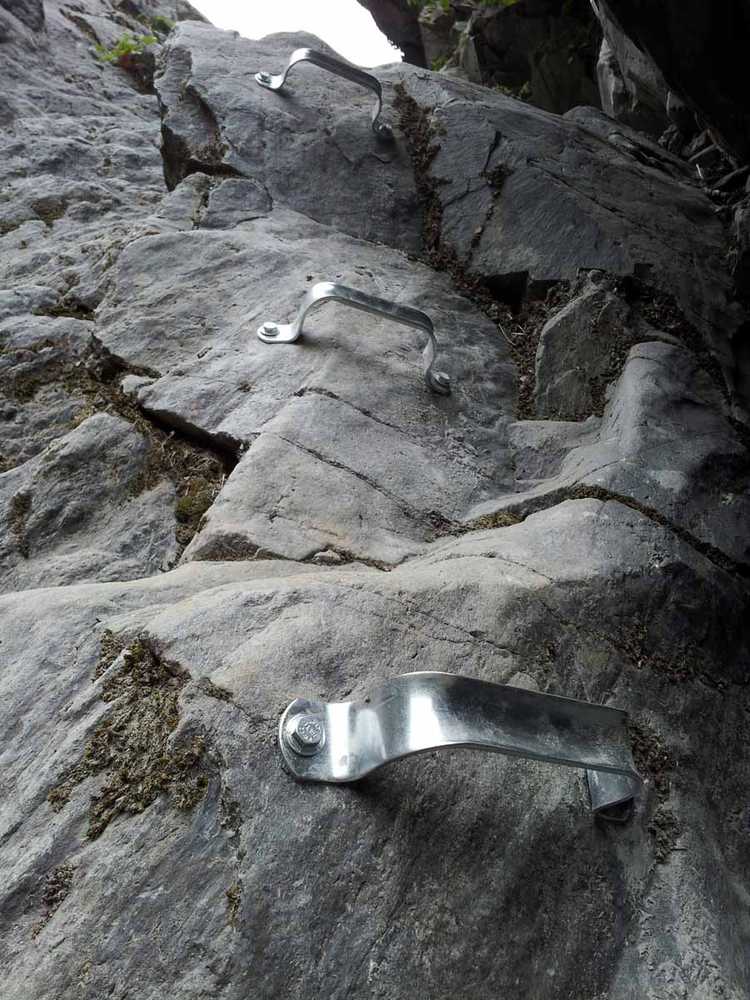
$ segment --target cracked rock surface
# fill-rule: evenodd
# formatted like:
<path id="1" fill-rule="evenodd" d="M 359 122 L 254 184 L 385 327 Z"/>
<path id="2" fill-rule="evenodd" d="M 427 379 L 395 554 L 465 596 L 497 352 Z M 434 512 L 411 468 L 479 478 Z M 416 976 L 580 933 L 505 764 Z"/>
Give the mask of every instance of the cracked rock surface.
<path id="1" fill-rule="evenodd" d="M 0 746 L 0 971 L 8 1000 L 294 997 L 579 1000 L 743 1000 L 750 993 L 748 663 L 750 653 L 747 417 L 734 388 L 746 377 L 731 341 L 747 318 L 732 293 L 727 231 L 681 161 L 589 108 L 559 118 L 487 90 L 405 65 L 378 69 L 395 140 L 383 144 L 369 128 L 372 94 L 309 65 L 296 66 L 284 95 L 257 86 L 256 70 L 280 71 L 293 48 L 325 46 L 306 34 L 249 41 L 201 22 L 185 2 L 0 2 L 0 116 L 7 139 L 0 174 L 0 703 L 5 738 Z M 361 700 L 390 677 L 415 670 L 445 671 L 624 708 L 643 789 L 628 825 L 594 822 L 580 772 L 498 755 L 445 750 L 399 762 L 354 785 L 299 785 L 284 771 L 275 741 L 279 715 L 292 699 Z M 255 334 L 263 322 L 290 323 L 307 289 L 329 280 L 427 312 L 436 327 L 437 368 L 451 373 L 451 395 L 432 394 L 423 381 L 424 334 L 333 302 L 311 312 L 296 344 L 263 344 Z M 94 46 L 154 29 L 155 80 L 97 59 Z"/>

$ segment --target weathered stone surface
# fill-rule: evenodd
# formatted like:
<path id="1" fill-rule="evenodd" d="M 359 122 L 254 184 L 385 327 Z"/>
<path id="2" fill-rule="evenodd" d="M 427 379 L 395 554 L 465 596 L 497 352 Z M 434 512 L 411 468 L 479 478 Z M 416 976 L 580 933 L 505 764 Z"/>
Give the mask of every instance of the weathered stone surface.
<path id="1" fill-rule="evenodd" d="M 66 388 L 61 377 L 65 369 L 81 363 L 91 345 L 91 323 L 72 318 L 55 318 L 41 315 L 31 316 L 23 314 L 0 321 L 0 471 L 4 471 L 32 457 L 72 427 L 86 411 L 86 401 L 71 394 Z"/>
<path id="2" fill-rule="evenodd" d="M 256 181 L 272 200 L 350 234 L 412 250 L 418 249 L 421 220 L 409 156 L 403 141 L 383 142 L 371 130 L 372 92 L 306 63 L 294 68 L 283 92 L 272 92 L 258 85 L 254 78 L 256 71 L 282 72 L 292 51 L 303 46 L 332 51 L 313 36 L 280 34 L 255 42 L 202 24 L 180 24 L 168 42 L 164 73 L 155 81 L 162 108 L 165 175 L 170 188 L 192 172 L 234 174 Z M 325 185 L 310 184 L 310 177 L 327 177 Z"/>
<path id="3" fill-rule="evenodd" d="M 718 350 L 725 344 L 730 295 L 722 253 L 724 234 L 705 193 L 655 165 L 643 163 L 639 152 L 601 139 L 571 121 L 563 120 L 499 95 L 480 95 L 463 85 L 437 77 L 408 79 L 407 88 L 419 105 L 433 108 L 426 124 L 436 131 L 438 150 L 428 169 L 442 212 L 441 240 L 455 251 L 471 270 L 493 284 L 499 294 L 518 295 L 519 285 L 573 279 L 581 268 L 598 268 L 615 274 L 648 273 L 655 284 L 673 293 L 692 320 L 713 330 Z"/>
<path id="4" fill-rule="evenodd" d="M 746 655 L 746 636 L 716 619 L 742 597 L 734 582 L 663 529 L 617 504 L 567 504 L 516 527 L 451 541 L 393 574 L 331 570 L 279 579 L 273 563 L 187 567 L 154 581 L 37 591 L 33 605 L 15 596 L 2 599 L 4 651 L 16 666 L 3 676 L 3 712 L 24 721 L 23 754 L 3 750 L 4 777 L 18 792 L 3 798 L 4 855 L 3 924 L 9 998 L 102 994 L 103 989 L 190 997 L 221 989 L 226 997 L 321 991 L 335 997 L 411 993 L 487 997 L 505 993 L 632 996 L 633 967 L 651 998 L 670 982 L 695 996 L 715 991 L 739 1000 L 746 981 L 742 925 L 719 917 L 741 905 L 739 876 L 717 879 L 720 852 L 739 873 L 746 853 L 743 810 L 728 824 L 721 803 L 733 801 L 748 774 L 724 763 L 744 757 L 742 687 L 730 696 L 694 679 L 675 684 L 667 670 L 687 666 L 679 649 L 695 649 L 700 671 L 706 639 L 726 654 L 721 674 L 727 681 Z M 278 713 L 290 696 L 361 697 L 393 673 L 422 668 L 470 671 L 476 677 L 510 681 L 522 671 L 524 684 L 625 703 L 669 750 L 632 827 L 598 830 L 586 812 L 580 775 L 494 756 L 444 753 L 401 763 L 354 788 L 296 785 L 283 770 L 273 743 Z M 57 813 L 47 801 L 109 713 L 122 711 L 122 702 L 99 699 L 126 669 L 121 657 L 96 677 L 105 628 L 131 649 L 137 636 L 182 675 L 177 722 L 168 739 L 169 754 L 199 739 L 204 749 L 195 767 L 207 787 L 191 812 L 180 812 L 167 795 L 133 815 L 115 815 L 97 839 L 86 837 L 89 808 L 109 771 L 83 779 Z M 44 882 L 66 865 L 73 869 L 67 892 L 56 910 L 45 903 Z M 671 813 L 675 851 L 666 866 L 655 866 L 656 837 Z M 663 664 L 649 654 L 668 634 L 675 663 Z M 688 956 L 681 949 L 688 908 L 690 927 L 703 927 Z M 712 750 L 688 736 L 699 725 L 718 734 Z M 49 687 L 43 703 L 17 674 Z M 648 623 L 627 617 L 648 599 Z M 511 915 L 517 931 L 512 939 L 496 929 Z M 450 948 L 456 926 L 473 947 Z M 40 643 L 26 641 L 31 621 L 41 633 Z M 585 606 L 586 628 L 574 624 Z M 682 602 L 672 600 L 678 580 Z"/>
<path id="5" fill-rule="evenodd" d="M 607 282 L 594 272 L 593 278 L 579 295 L 546 322 L 542 330 L 536 356 L 535 387 L 536 416 L 564 420 L 578 420 L 600 412 L 604 404 L 606 391 L 619 372 L 630 347 L 637 342 L 659 338 L 675 343 L 675 339 L 634 317 L 628 303 L 609 288 Z"/>
<path id="6" fill-rule="evenodd" d="M 517 485 L 521 488 L 530 488 L 538 481 L 556 476 L 564 460 L 574 448 L 596 443 L 601 422 L 600 418 L 591 416 L 581 421 L 540 419 L 519 421 L 509 425 L 508 432 L 513 455 Z"/>
<path id="7" fill-rule="evenodd" d="M 258 548 L 299 560 L 329 546 L 362 558 L 395 563 L 446 524 L 511 480 L 505 429 L 515 407 L 514 366 L 494 325 L 435 273 L 387 249 L 347 238 L 291 212 L 275 208 L 272 214 L 224 232 L 195 231 L 142 238 L 119 255 L 113 291 L 98 311 L 97 332 L 106 348 L 128 365 L 155 370 L 161 376 L 138 390 L 139 405 L 162 422 L 246 450 L 186 558 L 246 557 Z M 255 332 L 264 320 L 291 321 L 306 288 L 318 280 L 332 280 L 427 311 L 434 323 L 440 350 L 438 366 L 453 376 L 453 395 L 439 398 L 424 387 L 421 365 L 422 334 L 332 303 L 310 317 L 302 341 L 292 345 L 268 345 L 258 340 Z M 189 287 L 194 294 L 186 297 L 178 288 Z M 331 491 L 342 501 L 331 507 Z"/>
<path id="8" fill-rule="evenodd" d="M 740 322 L 731 304 L 731 284 L 725 268 L 725 234 L 709 200 L 668 153 L 614 134 L 605 141 L 572 119 L 564 120 L 487 90 L 402 66 L 379 69 L 388 109 L 397 95 L 396 84 L 405 88 L 395 114 L 405 129 L 392 144 L 378 143 L 369 129 L 370 94 L 314 67 L 299 67 L 300 83 L 285 96 L 261 88 L 252 79 L 258 68 L 281 69 L 293 48 L 313 44 L 307 35 L 280 35 L 254 43 L 206 25 L 181 24 L 168 42 L 164 75 L 156 81 L 162 107 L 167 179 L 172 186 L 192 172 L 237 174 L 261 184 L 273 201 L 350 234 L 405 249 L 419 247 L 422 221 L 406 145 L 420 149 L 417 177 L 423 197 L 428 188 L 427 245 L 439 243 L 501 296 L 515 302 L 528 289 L 575 278 L 580 269 L 597 268 L 616 274 L 640 274 L 675 296 L 690 319 L 705 331 L 730 380 L 732 364 L 725 334 Z M 328 176 L 335 170 L 336 184 L 310 185 L 309 175 Z M 405 108 L 404 94 L 417 104 Z"/>
<path id="9" fill-rule="evenodd" d="M 690 534 L 698 542 L 716 548 L 720 561 L 722 555 L 747 566 L 750 562 L 746 525 L 750 516 L 750 500 L 747 493 L 747 448 L 730 421 L 726 399 L 698 358 L 683 347 L 657 341 L 634 346 L 606 407 L 596 443 L 576 447 L 567 454 L 558 474 L 527 492 L 505 496 L 501 501 L 481 504 L 471 512 L 470 519 L 490 516 L 502 510 L 523 513 L 557 502 L 562 497 L 600 490 L 626 498 Z"/>
<path id="10" fill-rule="evenodd" d="M 124 580 L 164 570 L 174 563 L 178 554 L 175 532 L 173 487 L 168 482 L 149 483 L 149 445 L 126 421 L 99 413 L 88 418 L 35 457 L 0 477 L 0 533 L 3 570 L 0 579 L 3 590 L 20 590 L 44 584 L 50 586 L 84 580 Z"/>
<path id="11" fill-rule="evenodd" d="M 727 235 L 674 156 L 591 108 L 558 118 L 489 92 L 405 67 L 380 71 L 397 140 L 385 154 L 369 133 L 369 96 L 304 66 L 289 98 L 259 91 L 250 74 L 313 39 L 289 35 L 254 43 L 192 23 L 177 28 L 163 53 L 164 185 L 157 100 L 120 69 L 95 61 L 89 35 L 141 30 L 139 16 L 177 18 L 186 5 L 77 0 L 76 9 L 47 0 L 43 32 L 14 21 L 0 60 L 0 113 L 8 150 L 0 165 L 0 453 L 0 564 L 7 593 L 0 603 L 0 970 L 9 1000 L 327 996 L 616 1000 L 744 1000 L 750 990 L 748 894 L 748 482 L 745 434 L 726 400 L 743 328 L 730 296 Z M 478 753 L 438 753 L 401 762 L 355 787 L 296 785 L 283 770 L 275 745 L 279 713 L 293 697 L 362 698 L 389 676 L 432 668 L 625 707 L 631 714 L 633 751 L 646 782 L 630 826 L 601 828 L 589 817 L 581 774 Z M 419 334 L 332 303 L 311 314 L 297 345 L 263 345 L 254 335 L 263 320 L 290 321 L 306 287 L 332 279 L 426 310 L 433 320 L 453 395 L 434 397 L 422 383 Z M 541 408 L 589 419 L 517 420 L 516 402 L 533 411 L 535 378 Z M 575 286 L 581 268 L 599 268 L 596 287 Z M 525 296 L 514 316 L 497 299 Z M 221 145 L 200 144 L 214 120 Z M 480 193 L 496 196 L 489 219 Z"/>
<path id="12" fill-rule="evenodd" d="M 10 35 L 13 23 L 6 20 L 7 13 L 11 15 L 20 23 L 34 32 L 42 31 L 45 22 L 44 7 L 42 0 L 4 0 L 0 5 L 0 23 Z M 0 36 L 0 41 L 4 40 Z"/>

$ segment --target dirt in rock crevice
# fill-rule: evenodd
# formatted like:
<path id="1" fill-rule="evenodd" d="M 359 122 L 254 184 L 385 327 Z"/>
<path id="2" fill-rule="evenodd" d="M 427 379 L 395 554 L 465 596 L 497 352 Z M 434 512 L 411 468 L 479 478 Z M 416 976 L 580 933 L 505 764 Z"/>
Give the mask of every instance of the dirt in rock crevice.
<path id="1" fill-rule="evenodd" d="M 508 346 L 511 357 L 519 368 L 517 420 L 536 419 L 535 392 L 537 348 L 545 322 L 580 293 L 582 283 L 562 280 L 538 286 L 529 283 L 527 273 L 499 274 L 491 278 L 482 278 L 471 272 L 471 253 L 465 261 L 442 238 L 442 205 L 438 191 L 439 183 L 430 172 L 431 165 L 440 148 L 440 133 L 433 120 L 433 108 L 420 106 L 407 92 L 403 83 L 395 86 L 394 108 L 410 153 L 417 191 L 423 206 L 423 260 L 435 270 L 447 272 L 457 290 L 471 300 L 495 325 Z M 619 376 L 630 348 L 648 337 L 648 332 L 638 333 L 639 320 L 678 339 L 694 353 L 725 397 L 728 389 L 721 368 L 701 334 L 686 318 L 673 297 L 635 276 L 602 276 L 610 278 L 615 293 L 630 306 L 634 314 L 633 337 L 624 339 L 617 349 L 607 370 L 592 386 L 595 414 L 601 415 L 605 402 L 607 386 Z M 501 196 L 506 172 L 502 166 L 484 177 L 497 198 Z M 482 230 L 480 226 L 476 234 L 478 242 Z"/>
<path id="2" fill-rule="evenodd" d="M 102 638 L 101 657 L 95 676 L 104 676 L 99 697 L 112 706 L 89 736 L 81 759 L 47 796 L 56 812 L 64 808 L 76 786 L 92 776 L 103 775 L 103 781 L 90 799 L 87 837 L 95 840 L 118 815 L 142 813 L 160 794 L 166 794 L 179 809 L 189 810 L 205 796 L 208 780 L 204 757 L 206 747 L 205 736 L 197 733 L 175 745 L 170 739 L 179 722 L 178 695 L 190 677 L 179 665 L 165 659 L 147 637 L 139 637 L 127 647 L 108 631 Z"/>
<path id="3" fill-rule="evenodd" d="M 149 449 L 146 466 L 133 487 L 133 494 L 137 495 L 152 488 L 165 478 L 173 483 L 177 494 L 175 513 L 177 523 L 176 538 L 181 551 L 189 543 L 201 526 L 203 516 L 214 501 L 225 480 L 238 461 L 236 451 L 207 438 L 198 440 L 161 422 L 141 409 L 133 397 L 122 391 L 120 381 L 127 373 L 156 378 L 158 373 L 127 366 L 109 354 L 95 339 L 84 357 L 56 359 L 41 366 L 35 365 L 28 370 L 21 368 L 6 381 L 5 394 L 19 403 L 27 403 L 45 386 L 59 386 L 72 397 L 83 400 L 85 404 L 69 430 L 96 413 L 105 412 L 126 419 L 148 441 Z M 43 342 L 39 349 L 55 345 Z"/>
<path id="4" fill-rule="evenodd" d="M 430 167 L 439 150 L 439 134 L 432 119 L 432 109 L 420 106 L 407 92 L 402 83 L 395 86 L 394 108 L 398 117 L 398 124 L 406 138 L 412 164 L 417 191 L 423 206 L 423 261 L 435 270 L 447 273 L 457 291 L 464 295 L 495 324 L 519 370 L 519 387 L 517 413 L 519 419 L 527 418 L 533 408 L 534 378 L 536 352 L 542 327 L 551 314 L 561 308 L 573 297 L 570 283 L 566 281 L 550 283 L 542 287 L 530 288 L 527 274 L 502 275 L 486 280 L 471 272 L 470 261 L 463 261 L 454 249 L 446 244 L 442 237 L 442 206 L 438 192 L 438 183 L 430 172 Z M 500 196 L 504 176 L 495 171 L 485 179 Z"/>

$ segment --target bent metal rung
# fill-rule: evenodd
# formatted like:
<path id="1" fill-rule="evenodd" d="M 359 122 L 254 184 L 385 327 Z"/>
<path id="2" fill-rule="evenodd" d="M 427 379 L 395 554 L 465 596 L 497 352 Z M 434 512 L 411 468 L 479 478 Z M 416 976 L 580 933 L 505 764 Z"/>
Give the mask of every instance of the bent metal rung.
<path id="1" fill-rule="evenodd" d="M 627 742 L 626 713 L 618 709 L 441 672 L 418 672 L 399 675 L 375 690 L 364 702 L 325 703 L 298 698 L 281 715 L 278 740 L 285 763 L 295 778 L 303 781 L 341 783 L 356 781 L 384 765 L 407 756 L 443 748 L 470 747 L 586 770 L 592 810 L 603 819 L 622 822 L 628 818 L 641 783 Z"/>
<path id="2" fill-rule="evenodd" d="M 300 62 L 308 62 L 369 89 L 376 95 L 377 101 L 372 114 L 372 129 L 379 138 L 392 139 L 392 130 L 389 125 L 379 120 L 382 110 L 382 88 L 380 83 L 375 77 L 361 69 L 336 58 L 316 50 L 303 48 L 293 51 L 282 74 L 272 74 L 263 71 L 255 74 L 255 82 L 268 89 L 277 91 L 282 88 L 291 69 Z"/>
<path id="3" fill-rule="evenodd" d="M 423 350 L 423 360 L 424 380 L 429 389 L 437 394 L 448 395 L 451 390 L 450 377 L 445 373 L 433 369 L 438 350 L 432 321 L 426 314 L 414 308 L 398 304 L 343 285 L 329 282 L 319 282 L 312 286 L 304 296 L 296 317 L 291 324 L 281 324 L 274 322 L 264 322 L 257 331 L 258 338 L 265 343 L 293 343 L 302 335 L 305 318 L 312 308 L 326 301 L 332 300 L 348 306 L 386 318 L 400 324 L 421 330 L 427 335 L 427 343 Z"/>

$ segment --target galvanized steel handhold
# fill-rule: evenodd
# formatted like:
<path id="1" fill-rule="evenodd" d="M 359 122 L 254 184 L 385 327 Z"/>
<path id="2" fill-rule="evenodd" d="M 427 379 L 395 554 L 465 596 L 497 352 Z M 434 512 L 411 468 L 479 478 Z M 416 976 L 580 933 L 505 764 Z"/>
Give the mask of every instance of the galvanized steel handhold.
<path id="1" fill-rule="evenodd" d="M 372 114 L 372 129 L 379 138 L 392 139 L 392 129 L 387 123 L 379 121 L 382 110 L 382 88 L 380 83 L 375 77 L 361 69 L 319 51 L 303 48 L 293 52 L 283 73 L 275 75 L 267 72 L 258 72 L 255 76 L 256 82 L 267 89 L 277 91 L 282 88 L 291 69 L 300 62 L 309 62 L 334 74 L 366 87 L 375 93 L 377 102 Z"/>
<path id="2" fill-rule="evenodd" d="M 602 818 L 621 822 L 628 818 L 641 783 L 627 742 L 626 713 L 617 709 L 442 672 L 417 672 L 399 675 L 378 688 L 363 702 L 324 703 L 302 699 L 295 699 L 282 714 L 279 727 L 279 744 L 285 763 L 294 776 L 303 781 L 342 783 L 355 781 L 390 762 L 411 755 L 443 748 L 469 747 L 586 769 L 592 810 Z"/>
<path id="3" fill-rule="evenodd" d="M 264 322 L 257 331 L 258 338 L 266 343 L 291 343 L 297 340 L 302 333 L 305 317 L 314 306 L 328 300 L 333 300 L 360 310 L 378 315 L 400 324 L 419 329 L 427 334 L 427 343 L 423 350 L 423 360 L 424 380 L 429 389 L 437 394 L 448 395 L 451 390 L 450 378 L 446 373 L 432 370 L 437 354 L 437 344 L 431 319 L 424 313 L 412 307 L 400 305 L 343 285 L 329 282 L 320 282 L 312 286 L 304 297 L 295 319 L 291 324 L 279 324 L 275 322 Z"/>

